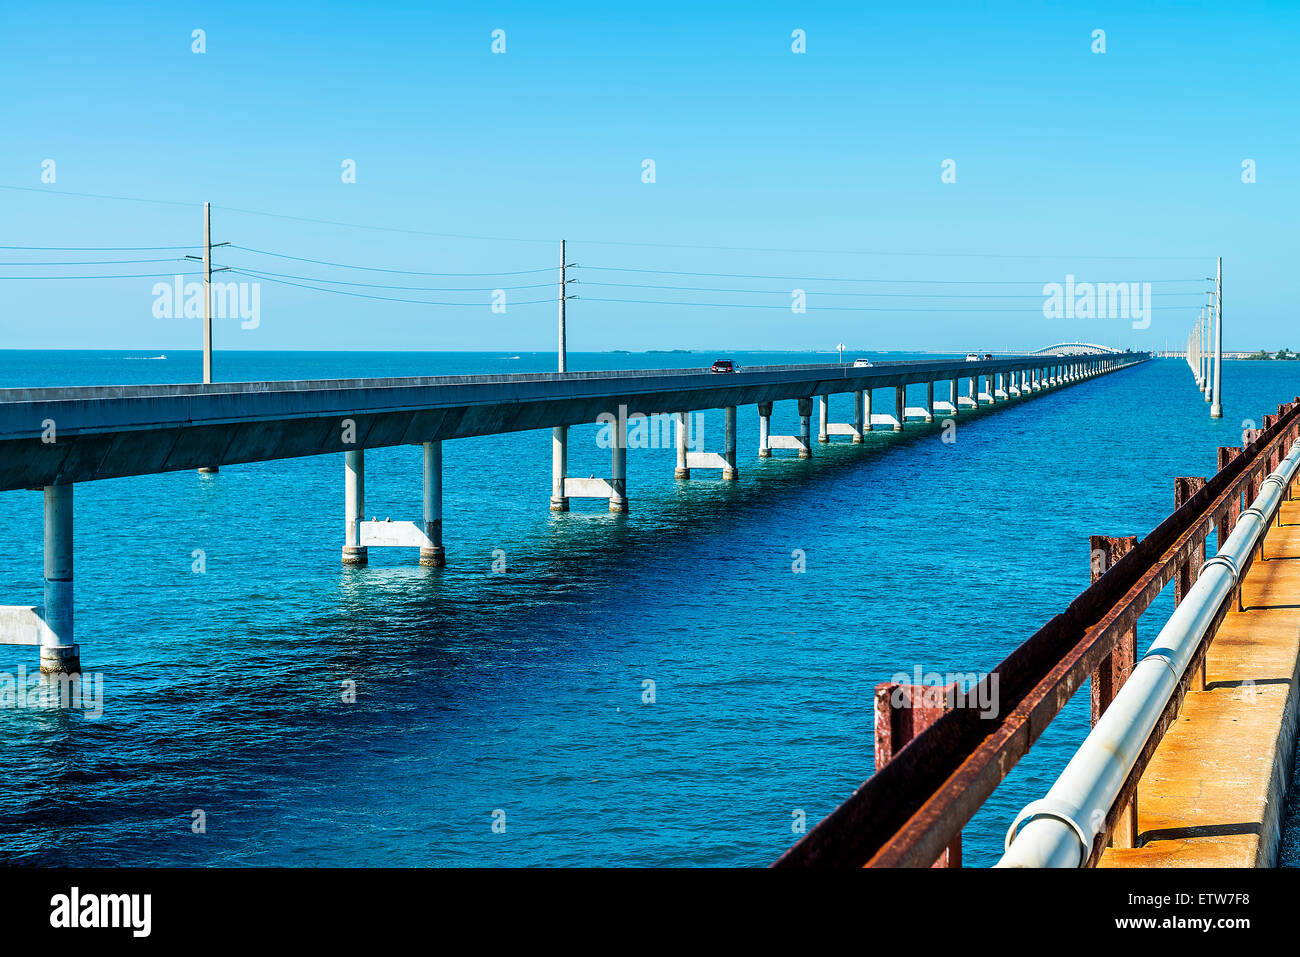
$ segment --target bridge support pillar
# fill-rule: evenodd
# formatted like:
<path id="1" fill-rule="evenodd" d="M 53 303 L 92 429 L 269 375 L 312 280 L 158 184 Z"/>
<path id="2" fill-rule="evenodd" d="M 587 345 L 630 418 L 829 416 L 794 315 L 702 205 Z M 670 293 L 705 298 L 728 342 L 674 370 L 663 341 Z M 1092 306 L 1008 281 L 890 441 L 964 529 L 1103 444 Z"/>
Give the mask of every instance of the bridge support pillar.
<path id="1" fill-rule="evenodd" d="M 995 405 L 997 401 L 997 374 L 987 374 L 985 378 L 987 392 L 989 399 L 990 405 Z"/>
<path id="2" fill-rule="evenodd" d="M 686 480 L 690 478 L 690 470 L 688 464 L 688 444 L 689 412 L 678 412 L 676 416 L 676 443 L 677 457 L 674 478 L 680 480 Z M 762 420 L 760 420 L 760 430 L 762 431 Z M 761 437 L 760 444 L 764 444 Z"/>
<path id="3" fill-rule="evenodd" d="M 864 421 L 869 422 L 869 412 L 865 421 L 863 416 L 864 400 L 864 393 L 855 390 L 852 394 L 853 406 L 853 427 L 856 433 L 852 438 L 853 443 L 858 444 L 863 443 Z"/>
<path id="4" fill-rule="evenodd" d="M 798 399 L 798 410 L 800 421 L 800 440 L 803 446 L 798 453 L 800 459 L 808 459 L 812 457 L 810 440 L 811 432 L 810 423 L 812 408 L 812 399 L 810 397 Z"/>
<path id="5" fill-rule="evenodd" d="M 428 567 L 443 567 L 445 563 L 445 552 L 442 535 L 442 441 L 423 442 L 423 531 L 430 544 L 419 546 L 419 564 Z"/>
<path id="6" fill-rule="evenodd" d="M 567 427 L 561 426 L 553 429 L 552 444 L 553 448 L 552 477 L 552 492 L 550 500 L 550 510 L 554 512 L 567 512 L 569 508 L 569 500 L 565 493 L 565 484 L 567 473 Z"/>
<path id="7" fill-rule="evenodd" d="M 367 548 L 360 543 L 360 524 L 364 517 L 364 449 L 357 449 L 345 452 L 345 541 L 342 551 L 342 561 L 344 565 L 365 566 L 368 562 Z"/>
<path id="8" fill-rule="evenodd" d="M 819 398 L 819 422 L 818 443 L 829 443 L 828 425 L 829 423 L 829 395 L 821 395 Z"/>
<path id="9" fill-rule="evenodd" d="M 627 438 L 626 417 L 620 416 L 612 425 L 613 439 L 611 443 L 611 469 L 610 492 L 608 508 L 610 512 L 623 513 L 628 512 L 628 501 L 626 495 L 626 464 Z"/>
<path id="10" fill-rule="evenodd" d="M 770 421 L 772 410 L 772 403 L 759 403 L 757 407 L 759 418 L 759 445 L 758 456 L 764 458 L 771 456 L 770 442 Z"/>
<path id="11" fill-rule="evenodd" d="M 872 414 L 872 389 L 869 388 L 862 391 L 862 401 L 864 421 L 863 432 L 869 432 L 873 430 Z"/>
<path id="12" fill-rule="evenodd" d="M 893 431 L 898 432 L 902 432 L 906 414 L 905 403 L 906 387 L 901 385 L 895 387 L 895 420 L 893 426 Z"/>
<path id="13" fill-rule="evenodd" d="M 959 412 L 958 380 L 954 378 L 949 381 L 949 404 L 951 407 L 951 415 L 956 416 Z"/>
<path id="14" fill-rule="evenodd" d="M 724 464 L 722 479 L 733 481 L 738 479 L 737 456 L 737 410 L 735 406 L 724 407 Z"/>
<path id="15" fill-rule="evenodd" d="M 40 670 L 42 674 L 74 674 L 80 672 L 79 648 L 73 641 L 73 484 L 62 484 L 44 487 L 44 606 L 42 614 L 45 626 L 41 629 Z"/>
<path id="16" fill-rule="evenodd" d="M 925 414 L 924 421 L 931 424 L 934 420 L 934 381 L 927 381 L 925 391 Z"/>

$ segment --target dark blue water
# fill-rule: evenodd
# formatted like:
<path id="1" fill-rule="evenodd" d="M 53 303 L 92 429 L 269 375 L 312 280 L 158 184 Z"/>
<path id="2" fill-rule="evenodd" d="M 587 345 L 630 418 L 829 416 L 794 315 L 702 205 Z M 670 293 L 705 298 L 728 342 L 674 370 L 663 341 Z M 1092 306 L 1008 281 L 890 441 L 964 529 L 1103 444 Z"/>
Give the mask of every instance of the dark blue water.
<path id="1" fill-rule="evenodd" d="M 343 488 L 341 455 L 80 484 L 76 490 L 76 626 L 85 670 L 103 674 L 104 715 L 34 709 L 0 711 L 0 862 L 93 865 L 205 864 L 766 865 L 791 844 L 794 811 L 819 821 L 872 772 L 872 687 L 899 672 L 984 672 L 1088 584 L 1088 534 L 1145 534 L 1170 511 L 1174 476 L 1213 472 L 1216 446 L 1240 443 L 1241 428 L 1300 392 L 1300 363 L 1225 363 L 1225 419 L 1212 421 L 1183 361 L 1168 359 L 958 419 L 955 444 L 940 442 L 940 424 L 872 435 L 868 444 L 819 446 L 813 461 L 756 458 L 756 409 L 739 410 L 741 482 L 673 481 L 673 448 L 629 452 L 630 515 L 614 516 L 598 501 L 551 515 L 549 431 L 461 440 L 444 445 L 446 570 L 419 569 L 413 552 L 372 548 L 369 568 L 342 569 Z M 550 370 L 554 356 L 499 354 L 219 354 L 218 378 L 259 379 Z M 966 863 L 991 864 L 1015 811 L 1044 792 L 1087 729 L 1087 691 L 1080 692 L 966 830 Z M 0 352 L 0 386 L 195 381 L 197 354 Z M 42 498 L 35 492 L 0 493 L 0 603 L 40 603 Z M 419 518 L 420 450 L 396 447 L 367 453 L 367 512 L 380 517 Z M 697 366 L 714 355 L 571 355 L 572 369 Z M 608 474 L 595 425 L 571 432 L 570 475 Z M 31 649 L 0 645 L 0 670 L 35 667 Z M 808 354 L 736 354 L 742 365 L 826 359 Z M 797 431 L 795 403 L 777 404 L 773 432 Z M 1169 609 L 1166 595 L 1141 628 L 1148 642 Z M 721 411 L 706 419 L 709 448 L 721 442 Z M 836 398 L 831 418 L 849 418 L 849 398 Z M 191 833 L 193 811 L 206 812 L 206 834 Z M 356 682 L 356 703 L 341 701 L 344 682 Z M 655 703 L 642 703 L 644 681 L 655 681 Z M 196 548 L 206 555 L 206 573 L 192 571 Z M 806 553 L 806 572 L 792 571 L 795 550 Z"/>

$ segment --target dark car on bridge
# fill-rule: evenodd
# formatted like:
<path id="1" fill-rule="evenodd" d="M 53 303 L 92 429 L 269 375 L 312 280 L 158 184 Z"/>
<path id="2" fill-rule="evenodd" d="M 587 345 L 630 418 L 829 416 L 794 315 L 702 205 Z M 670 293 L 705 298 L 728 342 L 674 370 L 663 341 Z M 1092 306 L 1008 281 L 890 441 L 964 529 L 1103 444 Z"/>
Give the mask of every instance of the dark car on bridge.
<path id="1" fill-rule="evenodd" d="M 716 373 L 731 373 L 735 371 L 731 360 L 720 360 L 715 361 L 711 368 L 711 372 Z"/>

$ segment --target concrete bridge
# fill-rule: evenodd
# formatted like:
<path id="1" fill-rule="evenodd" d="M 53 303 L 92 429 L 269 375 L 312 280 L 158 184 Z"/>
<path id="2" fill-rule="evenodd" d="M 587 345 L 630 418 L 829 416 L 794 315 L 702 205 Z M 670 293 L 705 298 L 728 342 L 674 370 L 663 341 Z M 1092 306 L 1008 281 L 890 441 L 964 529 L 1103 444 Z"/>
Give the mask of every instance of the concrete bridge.
<path id="1" fill-rule="evenodd" d="M 833 364 L 763 366 L 720 375 L 703 368 L 497 376 L 472 376 L 22 389 L 0 389 L 0 490 L 41 489 L 44 495 L 44 605 L 0 607 L 0 643 L 37 645 L 45 673 L 77 672 L 81 661 L 73 636 L 73 492 L 75 483 L 189 469 L 213 471 L 232 464 L 336 453 L 344 456 L 344 564 L 365 564 L 371 545 L 418 548 L 420 564 L 439 566 L 446 560 L 442 540 L 442 442 L 450 439 L 544 428 L 553 429 L 552 511 L 567 511 L 571 498 L 606 498 L 610 511 L 627 512 L 626 463 L 629 417 L 676 416 L 677 478 L 688 479 L 693 469 L 720 469 L 724 479 L 737 479 L 736 407 L 756 403 L 760 416 L 758 456 L 784 450 L 813 457 L 812 398 L 820 396 L 817 441 L 845 437 L 857 442 L 876 426 L 902 432 L 907 421 L 929 421 L 1108 373 L 1150 358 L 1145 352 L 1088 356 L 1003 358 L 981 362 L 939 361 L 884 362 L 868 367 Z M 364 449 L 410 444 L 423 445 L 423 509 L 420 521 L 366 522 L 364 518 Z M 567 477 L 567 428 L 597 422 L 609 423 L 613 434 L 609 478 Z M 693 411 L 721 408 L 725 414 L 724 447 L 713 453 L 687 450 L 686 416 Z M 770 433 L 772 405 L 780 400 L 798 403 L 800 434 L 782 437 Z M 851 421 L 830 422 L 830 396 L 851 396 Z M 906 386 L 925 384 L 923 405 L 907 407 Z M 884 412 L 873 412 L 873 392 L 893 390 Z"/>
<path id="2" fill-rule="evenodd" d="M 1026 355 L 1041 356 L 1061 356 L 1096 355 L 1120 355 L 1125 354 L 1120 350 L 1098 344 L 1078 342 L 1057 343 L 1029 353 Z"/>

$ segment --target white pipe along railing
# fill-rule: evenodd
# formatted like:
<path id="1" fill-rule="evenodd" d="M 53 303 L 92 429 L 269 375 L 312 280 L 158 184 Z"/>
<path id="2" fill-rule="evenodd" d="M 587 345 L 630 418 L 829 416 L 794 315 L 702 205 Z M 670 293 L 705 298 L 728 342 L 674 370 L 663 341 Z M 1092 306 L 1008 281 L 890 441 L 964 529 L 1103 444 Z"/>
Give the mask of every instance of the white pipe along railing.
<path id="1" fill-rule="evenodd" d="M 1199 576 L 1045 797 L 1026 806 L 1013 821 L 1006 837 L 1005 852 L 996 867 L 1082 867 L 1089 859 L 1094 841 L 1104 828 L 1106 818 L 1220 607 L 1240 583 L 1241 571 L 1253 550 L 1259 547 L 1300 467 L 1300 444 L 1298 440 L 1276 470 L 1263 480 L 1258 497 L 1242 513 L 1232 533 L 1214 557 L 1205 562 Z"/>

